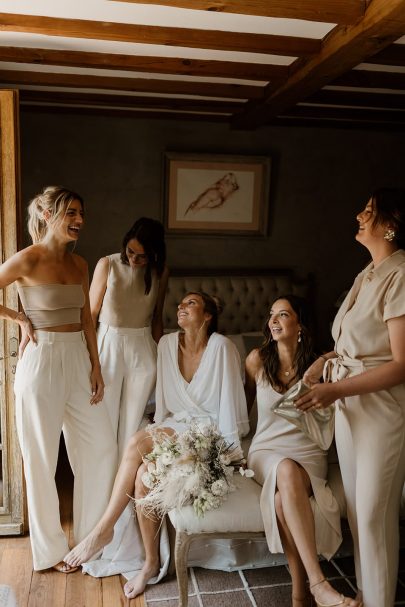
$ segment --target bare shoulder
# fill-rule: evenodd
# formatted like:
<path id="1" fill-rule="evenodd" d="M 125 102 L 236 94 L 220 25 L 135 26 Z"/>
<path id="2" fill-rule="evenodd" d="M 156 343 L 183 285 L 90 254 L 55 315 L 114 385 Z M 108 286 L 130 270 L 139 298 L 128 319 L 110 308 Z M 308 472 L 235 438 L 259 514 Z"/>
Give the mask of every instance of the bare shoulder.
<path id="1" fill-rule="evenodd" d="M 20 269 L 21 273 L 21 277 L 29 275 L 37 264 L 40 262 L 43 256 L 43 246 L 36 244 L 27 247 L 23 249 L 12 256 L 9 261 L 14 265 Z"/>
<path id="2" fill-rule="evenodd" d="M 262 362 L 258 347 L 250 352 L 245 361 L 246 369 L 254 376 L 261 370 L 262 366 Z"/>
<path id="3" fill-rule="evenodd" d="M 82 257 L 74 253 L 72 253 L 72 257 L 73 261 L 76 266 L 81 272 L 83 274 L 87 274 L 88 272 L 88 265 L 86 260 Z"/>

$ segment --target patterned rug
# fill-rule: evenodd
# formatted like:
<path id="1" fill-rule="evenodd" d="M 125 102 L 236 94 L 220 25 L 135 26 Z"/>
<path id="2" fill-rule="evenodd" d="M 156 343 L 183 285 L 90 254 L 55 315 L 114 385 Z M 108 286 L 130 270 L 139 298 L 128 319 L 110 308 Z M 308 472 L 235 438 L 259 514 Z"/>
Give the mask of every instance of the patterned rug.
<path id="1" fill-rule="evenodd" d="M 229 573 L 192 567 L 189 571 L 189 607 L 291 607 L 291 593 L 290 576 L 286 566 L 275 567 Z M 352 557 L 345 557 L 322 562 L 321 566 L 326 576 L 338 591 L 353 597 L 355 593 L 354 567 Z M 148 587 L 145 596 L 147 607 L 178 607 L 178 594 L 176 581 L 174 577 L 168 577 L 159 584 Z M 401 551 L 396 601 L 395 606 L 405 605 L 405 550 Z"/>

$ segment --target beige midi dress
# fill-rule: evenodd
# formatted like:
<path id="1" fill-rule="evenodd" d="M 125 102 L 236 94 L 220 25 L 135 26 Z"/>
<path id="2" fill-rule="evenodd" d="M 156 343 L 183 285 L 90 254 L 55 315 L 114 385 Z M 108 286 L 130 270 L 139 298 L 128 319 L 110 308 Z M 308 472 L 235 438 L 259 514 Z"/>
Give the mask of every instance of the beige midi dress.
<path id="1" fill-rule="evenodd" d="M 276 520 L 275 501 L 277 469 L 280 462 L 287 458 L 295 461 L 305 469 L 310 479 L 313 492 L 310 500 L 315 522 L 315 539 L 318 553 L 330 559 L 338 548 L 341 542 L 340 517 L 338 505 L 327 482 L 327 453 L 307 437 L 298 427 L 271 411 L 271 405 L 280 398 L 280 394 L 273 389 L 271 385 L 260 378 L 257 387 L 258 426 L 248 454 L 248 466 L 255 471 L 255 480 L 263 486 L 260 503 L 268 546 L 271 553 L 282 553 L 283 549 Z"/>

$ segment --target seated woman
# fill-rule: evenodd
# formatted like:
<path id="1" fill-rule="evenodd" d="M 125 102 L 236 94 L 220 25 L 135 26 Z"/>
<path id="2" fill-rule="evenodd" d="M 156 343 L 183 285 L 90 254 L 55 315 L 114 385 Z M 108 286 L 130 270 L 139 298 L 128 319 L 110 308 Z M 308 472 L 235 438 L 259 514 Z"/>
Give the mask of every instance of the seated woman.
<path id="1" fill-rule="evenodd" d="M 339 605 L 351 607 L 359 607 L 359 601 L 349 599 L 338 593 L 327 582 L 320 584 L 325 578 L 318 561 L 318 554 L 331 558 L 341 542 L 340 519 L 338 506 L 327 484 L 327 454 L 295 425 L 273 413 L 270 408 L 289 388 L 301 378 L 309 363 L 314 359 L 308 325 L 306 304 L 302 299 L 289 294 L 276 300 L 273 304 L 264 330 L 265 342 L 262 347 L 251 352 L 246 361 L 246 392 L 249 407 L 257 394 L 258 426 L 249 451 L 248 466 L 255 471 L 255 480 L 263 486 L 261 497 L 261 508 L 269 550 L 274 553 L 285 552 L 292 579 L 292 607 L 309 607 L 312 603 L 311 592 L 319 607 L 331 607 Z"/>
<path id="2" fill-rule="evenodd" d="M 218 316 L 215 300 L 204 293 L 188 293 L 178 307 L 178 321 L 181 331 L 161 337 L 158 348 L 155 425 L 161 428 L 162 433 L 172 434 L 186 430 L 191 422 L 198 421 L 215 423 L 227 441 L 240 449 L 239 436 L 247 434 L 249 429 L 246 402 L 241 375 L 239 354 L 230 340 L 216 332 Z M 114 525 L 125 508 L 135 488 L 135 497 L 142 497 L 147 491 L 141 480 L 145 469 L 142 458 L 153 449 L 153 441 L 147 428 L 136 433 L 129 442 L 117 474 L 111 498 L 105 513 L 91 533 L 64 558 L 65 562 L 72 566 L 78 566 L 90 560 L 112 539 Z M 159 529 L 162 521 L 145 517 L 141 509 L 136 510 L 142 545 L 135 546 L 139 554 L 145 557 L 140 571 L 128 581 L 124 588 L 125 596 L 132 598 L 143 592 L 148 582 L 157 575 L 160 580 Z"/>

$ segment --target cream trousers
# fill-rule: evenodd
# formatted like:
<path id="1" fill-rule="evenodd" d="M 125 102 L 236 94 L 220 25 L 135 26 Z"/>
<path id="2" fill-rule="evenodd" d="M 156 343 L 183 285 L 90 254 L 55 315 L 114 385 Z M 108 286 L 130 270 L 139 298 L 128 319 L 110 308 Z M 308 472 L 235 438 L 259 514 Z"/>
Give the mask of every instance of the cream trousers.
<path id="1" fill-rule="evenodd" d="M 29 342 L 17 366 L 15 384 L 17 431 L 24 461 L 30 530 L 34 569 L 39 570 L 53 566 L 63 559 L 69 549 L 67 539 L 60 524 L 59 503 L 55 481 L 55 476 L 61 431 L 63 430 L 68 456 L 74 475 L 74 487 L 73 508 L 75 542 L 79 542 L 90 532 L 106 509 L 116 470 L 117 451 L 110 420 L 104 404 L 90 405 L 91 392 L 90 379 L 91 365 L 88 352 L 82 332 L 68 333 L 57 333 L 37 331 L 38 345 Z"/>
<path id="2" fill-rule="evenodd" d="M 118 445 L 119 461 L 130 438 L 140 427 L 147 402 L 155 386 L 156 380 L 156 370 L 157 348 L 156 344 L 152 337 L 150 327 L 136 329 L 126 328 L 118 328 L 100 324 L 97 334 L 99 354 L 105 386 L 105 392 L 104 401 L 108 410 L 114 432 L 117 438 Z"/>
<path id="3" fill-rule="evenodd" d="M 336 412 L 336 441 L 347 505 L 348 519 L 353 537 L 357 584 L 363 593 L 365 607 L 390 607 L 394 605 L 398 566 L 399 538 L 399 518 L 400 500 L 405 478 L 405 401 L 404 386 L 398 386 L 388 391 L 346 398 L 345 403 L 338 406 Z"/>

